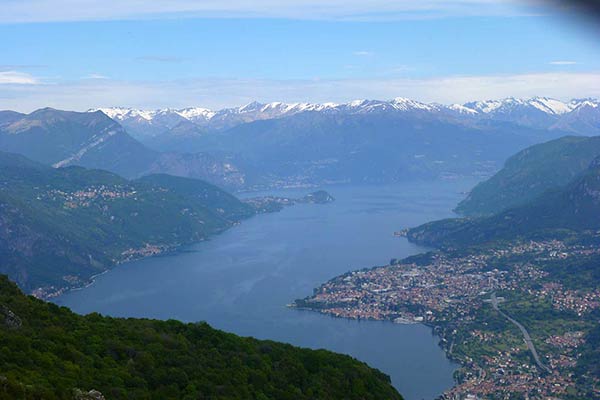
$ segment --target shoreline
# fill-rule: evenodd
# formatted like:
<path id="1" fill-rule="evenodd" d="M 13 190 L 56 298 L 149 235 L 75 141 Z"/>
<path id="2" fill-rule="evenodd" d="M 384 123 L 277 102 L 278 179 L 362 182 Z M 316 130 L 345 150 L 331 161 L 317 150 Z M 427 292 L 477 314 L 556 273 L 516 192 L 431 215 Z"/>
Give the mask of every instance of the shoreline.
<path id="1" fill-rule="evenodd" d="M 312 309 L 305 307 L 288 307 L 290 308 L 294 308 L 300 311 L 311 312 L 315 312 L 321 315 L 325 315 L 337 319 L 342 319 L 350 321 L 378 322 L 387 323 L 394 325 L 421 325 L 429 328 L 432 335 L 436 336 L 440 339 L 437 344 L 440 349 L 442 349 L 447 360 L 458 365 L 454 372 L 461 368 L 465 368 L 467 366 L 462 361 L 455 357 L 453 357 L 450 351 L 451 347 L 449 348 L 443 345 L 447 341 L 441 333 L 439 325 L 432 325 L 425 322 L 418 322 L 398 323 L 393 320 L 387 319 L 377 319 L 371 318 L 367 319 L 343 317 L 320 312 L 318 309 Z M 454 374 L 453 373 L 452 381 L 453 379 L 453 385 L 446 389 L 432 400 L 446 399 L 446 392 L 455 388 L 459 384 Z"/>
<path id="2" fill-rule="evenodd" d="M 137 261 L 151 257 L 166 256 L 175 254 L 188 246 L 192 246 L 204 242 L 225 232 L 243 223 L 244 221 L 263 214 L 268 214 L 282 211 L 282 209 L 272 209 L 266 210 L 254 209 L 254 213 L 246 218 L 238 221 L 234 221 L 228 226 L 214 232 L 203 238 L 182 243 L 168 244 L 153 244 L 145 243 L 144 246 L 137 249 L 129 249 L 125 250 L 121 253 L 122 259 L 115 260 L 102 271 L 87 278 L 81 278 L 80 284 L 72 285 L 68 285 L 56 288 L 52 286 L 46 287 L 41 287 L 30 291 L 29 294 L 44 301 L 48 301 L 61 296 L 70 292 L 79 291 L 89 287 L 93 285 L 97 278 L 109 272 L 120 265 L 129 262 Z M 153 251 L 149 254 L 145 255 L 139 253 L 143 248 L 154 247 Z M 305 198 L 291 198 L 292 202 L 289 206 L 296 205 L 296 202 L 300 203 Z M 306 204 L 318 205 L 327 203 L 309 202 Z M 131 252 L 129 256 L 125 256 L 128 252 Z M 249 199 L 242 199 L 243 202 Z"/>
<path id="3" fill-rule="evenodd" d="M 48 301 L 69 293 L 83 290 L 95 284 L 96 279 L 112 271 L 120 265 L 127 263 L 155 257 L 167 256 L 176 254 L 184 248 L 188 246 L 192 246 L 209 240 L 213 237 L 223 233 L 240 224 L 235 222 L 229 227 L 221 231 L 215 233 L 205 238 L 185 243 L 168 245 L 164 244 L 150 245 L 165 249 L 152 254 L 135 256 L 115 261 L 102 271 L 82 280 L 80 284 L 60 287 L 46 293 L 40 293 L 52 287 L 43 287 L 32 290 L 29 294 L 41 300 Z M 126 249 L 122 254 L 128 251 Z"/>
<path id="4" fill-rule="evenodd" d="M 307 307 L 300 307 L 291 303 L 286 305 L 287 308 L 294 309 L 303 312 L 311 312 L 332 318 L 350 321 L 365 322 L 377 322 L 388 323 L 394 325 L 421 325 L 430 329 L 432 335 L 437 336 L 439 339 L 437 346 L 443 350 L 446 359 L 456 364 L 459 368 L 464 368 L 465 364 L 457 358 L 452 356 L 451 351 L 453 343 L 448 347 L 443 344 L 449 341 L 441 334 L 441 326 L 437 325 L 433 325 L 424 321 L 417 321 L 397 322 L 391 319 L 361 318 L 353 318 L 322 312 L 319 309 Z M 456 386 L 458 382 L 453 375 L 453 386 L 445 390 L 450 390 Z M 434 399 L 441 399 L 445 395 L 442 393 Z"/>
<path id="5" fill-rule="evenodd" d="M 446 399 L 446 392 L 455 388 L 458 384 L 455 374 L 460 368 L 466 367 L 465 363 L 452 355 L 451 351 L 453 343 L 448 347 L 443 344 L 448 342 L 441 333 L 441 326 L 437 325 L 433 325 L 423 321 L 399 322 L 394 322 L 394 320 L 388 319 L 364 318 L 351 318 L 322 312 L 317 309 L 312 309 L 308 307 L 298 307 L 291 304 L 287 304 L 286 307 L 303 312 L 311 312 L 337 319 L 341 319 L 349 321 L 366 322 L 377 322 L 388 323 L 394 325 L 421 325 L 430 329 L 431 334 L 439 339 L 437 345 L 444 353 L 447 360 L 457 365 L 457 367 L 454 371 L 452 378 L 453 383 L 452 386 L 446 389 L 434 398 L 432 400 Z"/>

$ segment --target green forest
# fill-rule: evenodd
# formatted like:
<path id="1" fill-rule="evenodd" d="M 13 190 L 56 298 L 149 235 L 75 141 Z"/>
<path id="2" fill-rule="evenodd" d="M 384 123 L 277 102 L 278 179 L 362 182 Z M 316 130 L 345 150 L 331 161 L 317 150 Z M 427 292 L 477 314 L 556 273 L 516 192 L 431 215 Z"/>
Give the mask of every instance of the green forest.
<path id="1" fill-rule="evenodd" d="M 184 323 L 172 320 L 167 321 L 111 318 L 95 314 L 80 316 L 63 307 L 26 296 L 5 276 L 0 277 L 0 399 L 74 399 L 95 389 L 108 399 L 309 399 L 402 399 L 391 385 L 388 376 L 350 357 L 323 350 L 302 349 L 290 345 L 241 337 L 213 329 L 206 323 Z"/>

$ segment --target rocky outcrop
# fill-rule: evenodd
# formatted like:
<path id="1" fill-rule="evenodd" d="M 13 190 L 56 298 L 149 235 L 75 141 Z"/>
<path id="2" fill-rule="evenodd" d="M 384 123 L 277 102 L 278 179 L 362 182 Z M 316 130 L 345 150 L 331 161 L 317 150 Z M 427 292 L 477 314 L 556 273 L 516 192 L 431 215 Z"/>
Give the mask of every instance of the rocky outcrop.
<path id="1" fill-rule="evenodd" d="M 102 393 L 98 391 L 93 389 L 87 392 L 85 392 L 79 389 L 75 389 L 74 392 L 74 400 L 106 400 Z"/>
<path id="2" fill-rule="evenodd" d="M 2 321 L 2 325 L 10 329 L 18 329 L 22 326 L 22 322 L 20 318 L 13 312 L 7 307 L 3 305 L 0 305 L 0 318 Z"/>
<path id="3" fill-rule="evenodd" d="M 205 153 L 186 154 L 170 153 L 161 153 L 143 174 L 164 173 L 171 175 L 205 180 L 214 184 L 225 187 L 237 189 L 243 186 L 246 182 L 246 176 L 238 167 L 229 162 L 220 159 Z"/>

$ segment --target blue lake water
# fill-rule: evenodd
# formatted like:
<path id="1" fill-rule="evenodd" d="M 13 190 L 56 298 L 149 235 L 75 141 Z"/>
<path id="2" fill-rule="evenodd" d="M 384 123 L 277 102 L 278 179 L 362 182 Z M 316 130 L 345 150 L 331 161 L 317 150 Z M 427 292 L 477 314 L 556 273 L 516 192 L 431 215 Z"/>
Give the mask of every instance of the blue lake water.
<path id="1" fill-rule="evenodd" d="M 379 186 L 334 186 L 325 188 L 337 199 L 334 203 L 323 205 L 300 205 L 288 208 L 278 213 L 257 216 L 208 241 L 190 246 L 175 254 L 160 256 L 124 264 L 97 278 L 95 284 L 82 290 L 67 293 L 54 301 L 81 313 L 98 312 L 111 316 L 144 317 L 190 321 L 206 321 L 215 327 L 241 335 L 276 340 L 311 348 L 323 348 L 351 355 L 390 375 L 394 385 L 408 400 L 431 399 L 453 385 L 452 375 L 456 365 L 447 360 L 430 328 L 422 325 L 401 325 L 383 322 L 345 320 L 287 308 L 286 304 L 311 294 L 314 287 L 335 276 L 350 270 L 385 264 L 393 257 L 399 258 L 424 251 L 421 247 L 409 243 L 403 238 L 392 237 L 395 230 L 452 215 L 450 210 L 474 184 L 473 180 L 424 182 Z M 309 190 L 289 190 L 276 193 L 291 196 L 303 196 Z"/>

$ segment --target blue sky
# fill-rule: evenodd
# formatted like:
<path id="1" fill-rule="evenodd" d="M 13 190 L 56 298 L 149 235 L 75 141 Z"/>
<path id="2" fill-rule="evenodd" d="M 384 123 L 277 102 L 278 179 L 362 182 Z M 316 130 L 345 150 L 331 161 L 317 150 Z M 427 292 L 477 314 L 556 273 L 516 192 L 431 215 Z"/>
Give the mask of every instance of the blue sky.
<path id="1" fill-rule="evenodd" d="M 249 101 L 346 101 L 356 98 L 388 98 L 403 96 L 425 101 L 462 102 L 474 99 L 541 95 L 562 98 L 600 96 L 600 48 L 598 38 L 578 20 L 557 16 L 544 7 L 518 6 L 512 3 L 483 0 L 442 1 L 424 0 L 417 7 L 408 2 L 322 0 L 318 2 L 289 0 L 285 7 L 268 0 L 220 3 L 209 1 L 156 1 L 150 10 L 142 1 L 50 0 L 5 0 L 9 6 L 0 10 L 0 107 L 26 111 L 45 106 L 73 109 L 118 105 L 147 108 L 197 106 L 217 108 L 242 104 Z"/>

